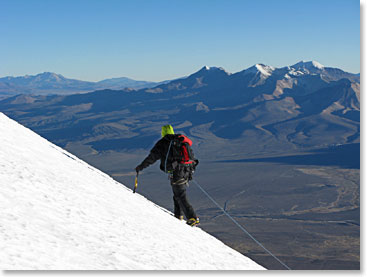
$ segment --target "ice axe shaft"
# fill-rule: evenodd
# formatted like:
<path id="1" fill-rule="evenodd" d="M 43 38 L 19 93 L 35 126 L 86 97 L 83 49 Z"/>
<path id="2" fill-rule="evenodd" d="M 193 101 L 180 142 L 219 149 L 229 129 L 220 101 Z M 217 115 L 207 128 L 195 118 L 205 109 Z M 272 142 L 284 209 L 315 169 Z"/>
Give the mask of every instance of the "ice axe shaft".
<path id="1" fill-rule="evenodd" d="M 138 185 L 138 171 L 135 178 L 134 190 L 133 188 L 133 193 L 135 193 Z"/>

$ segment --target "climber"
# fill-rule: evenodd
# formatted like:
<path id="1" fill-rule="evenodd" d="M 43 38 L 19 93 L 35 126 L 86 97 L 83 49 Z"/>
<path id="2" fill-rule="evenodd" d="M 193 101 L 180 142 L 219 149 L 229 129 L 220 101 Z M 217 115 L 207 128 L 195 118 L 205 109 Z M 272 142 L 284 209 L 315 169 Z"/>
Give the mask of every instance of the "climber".
<path id="1" fill-rule="evenodd" d="M 172 125 L 164 125 L 161 132 L 162 137 L 154 146 L 151 150 L 149 155 L 144 159 L 142 163 L 135 168 L 137 173 L 147 167 L 151 165 L 160 159 L 160 169 L 169 174 L 171 186 L 173 191 L 174 211 L 174 216 L 182 221 L 185 214 L 187 225 L 194 226 L 199 224 L 199 219 L 187 198 L 186 191 L 188 184 L 192 177 L 194 171 L 199 162 L 195 157 L 191 148 L 193 142 L 183 134 L 175 134 Z"/>

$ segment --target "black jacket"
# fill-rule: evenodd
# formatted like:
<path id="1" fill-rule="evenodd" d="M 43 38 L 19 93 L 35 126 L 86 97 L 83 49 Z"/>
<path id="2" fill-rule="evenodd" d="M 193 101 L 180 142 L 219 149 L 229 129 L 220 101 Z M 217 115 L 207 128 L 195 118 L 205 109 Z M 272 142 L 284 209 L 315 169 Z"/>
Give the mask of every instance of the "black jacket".
<path id="1" fill-rule="evenodd" d="M 160 169 L 165 172 L 165 167 L 166 157 L 171 140 L 176 136 L 174 135 L 168 134 L 159 140 L 154 146 L 151 150 L 150 153 L 139 166 L 141 170 L 151 165 L 160 159 L 161 161 L 160 165 Z"/>

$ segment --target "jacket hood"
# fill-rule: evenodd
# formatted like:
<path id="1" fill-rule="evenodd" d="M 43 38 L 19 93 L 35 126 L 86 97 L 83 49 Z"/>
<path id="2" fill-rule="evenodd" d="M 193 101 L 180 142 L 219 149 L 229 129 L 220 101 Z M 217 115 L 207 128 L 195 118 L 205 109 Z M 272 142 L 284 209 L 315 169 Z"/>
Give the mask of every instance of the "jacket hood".
<path id="1" fill-rule="evenodd" d="M 164 137 L 169 134 L 172 135 L 174 134 L 174 131 L 172 126 L 170 125 L 164 125 L 166 126 L 162 126 L 161 134 L 163 138 Z"/>

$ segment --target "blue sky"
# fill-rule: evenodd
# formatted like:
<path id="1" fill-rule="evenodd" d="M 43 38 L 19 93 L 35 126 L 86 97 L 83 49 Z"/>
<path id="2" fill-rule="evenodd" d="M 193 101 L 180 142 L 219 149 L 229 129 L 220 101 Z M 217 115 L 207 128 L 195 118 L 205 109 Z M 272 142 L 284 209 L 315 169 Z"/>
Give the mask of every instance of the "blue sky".
<path id="1" fill-rule="evenodd" d="M 31 75 L 46 71 L 56 72 L 70 78 L 95 81 L 113 77 L 128 77 L 139 80 L 159 81 L 188 75 L 205 65 L 222 67 L 231 72 L 237 72 L 258 63 L 279 67 L 293 64 L 301 60 L 315 60 L 326 66 L 337 67 L 349 72 L 360 73 L 360 0 L 184 0 L 57 0 L 0 0 L 0 76 L 8 76 Z"/>

